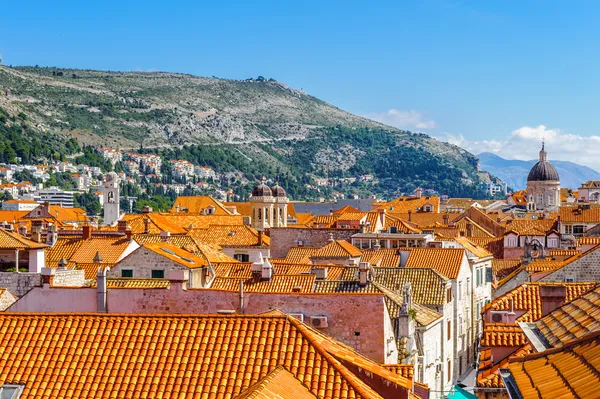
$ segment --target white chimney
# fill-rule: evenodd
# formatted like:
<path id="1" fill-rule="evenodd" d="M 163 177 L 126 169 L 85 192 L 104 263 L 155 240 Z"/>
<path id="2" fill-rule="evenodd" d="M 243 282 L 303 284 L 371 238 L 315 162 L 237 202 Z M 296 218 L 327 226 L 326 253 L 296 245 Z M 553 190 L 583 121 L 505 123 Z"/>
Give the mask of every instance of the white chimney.
<path id="1" fill-rule="evenodd" d="M 362 285 L 366 285 L 368 281 L 368 274 L 369 268 L 370 266 L 368 262 L 360 262 L 359 265 L 359 284 Z"/>
<path id="2" fill-rule="evenodd" d="M 271 281 L 273 272 L 273 267 L 268 260 L 269 259 L 265 259 L 262 268 L 261 280 L 264 281 Z"/>
<path id="3" fill-rule="evenodd" d="M 99 267 L 97 274 L 97 311 L 100 313 L 107 313 L 107 295 L 106 276 L 108 268 Z"/>
<path id="4" fill-rule="evenodd" d="M 170 232 L 166 231 L 161 231 L 160 234 L 161 241 L 166 242 L 167 242 L 170 236 Z"/>

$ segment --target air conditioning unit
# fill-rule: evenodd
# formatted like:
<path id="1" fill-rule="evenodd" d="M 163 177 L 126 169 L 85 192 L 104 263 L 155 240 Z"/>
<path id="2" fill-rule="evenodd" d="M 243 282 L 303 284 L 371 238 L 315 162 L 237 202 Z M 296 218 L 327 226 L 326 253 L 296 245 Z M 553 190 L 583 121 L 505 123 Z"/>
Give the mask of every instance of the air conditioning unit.
<path id="1" fill-rule="evenodd" d="M 302 322 L 304 322 L 304 315 L 301 313 L 289 313 L 289 317 L 290 316 Z"/>
<path id="2" fill-rule="evenodd" d="M 497 323 L 503 323 L 505 324 L 509 322 L 509 317 L 508 312 L 502 311 L 492 311 L 491 314 L 491 318 L 492 322 Z"/>
<path id="3" fill-rule="evenodd" d="M 328 327 L 328 321 L 326 316 L 313 316 L 311 317 L 310 318 L 310 325 L 311 325 L 316 328 L 324 328 Z"/>

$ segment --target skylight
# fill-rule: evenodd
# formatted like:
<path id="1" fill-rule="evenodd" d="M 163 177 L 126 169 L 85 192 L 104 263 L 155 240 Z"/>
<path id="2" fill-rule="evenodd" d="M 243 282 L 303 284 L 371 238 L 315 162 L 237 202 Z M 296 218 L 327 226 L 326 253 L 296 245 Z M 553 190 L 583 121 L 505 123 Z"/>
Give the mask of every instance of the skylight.
<path id="1" fill-rule="evenodd" d="M 23 391 L 24 386 L 22 385 L 8 384 L 4 384 L 0 389 L 0 399 L 19 399 Z"/>

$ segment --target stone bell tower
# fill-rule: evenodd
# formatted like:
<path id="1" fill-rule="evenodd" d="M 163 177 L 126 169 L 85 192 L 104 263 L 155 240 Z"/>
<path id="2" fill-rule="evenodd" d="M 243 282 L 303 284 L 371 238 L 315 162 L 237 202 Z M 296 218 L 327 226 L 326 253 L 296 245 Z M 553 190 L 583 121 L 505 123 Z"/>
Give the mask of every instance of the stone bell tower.
<path id="1" fill-rule="evenodd" d="M 106 179 L 104 185 L 103 205 L 104 213 L 104 225 L 114 225 L 119 218 L 120 213 L 119 202 L 120 195 L 119 178 L 115 172 L 111 172 L 106 175 Z"/>

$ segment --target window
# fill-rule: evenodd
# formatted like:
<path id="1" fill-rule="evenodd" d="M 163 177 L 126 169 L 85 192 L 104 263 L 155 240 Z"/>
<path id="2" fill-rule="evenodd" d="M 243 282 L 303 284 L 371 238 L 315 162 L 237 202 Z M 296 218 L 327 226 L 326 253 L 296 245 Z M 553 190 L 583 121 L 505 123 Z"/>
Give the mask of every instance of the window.
<path id="1" fill-rule="evenodd" d="M 447 381 L 450 382 L 452 380 L 451 375 L 451 362 L 449 359 L 447 362 L 447 368 L 448 374 L 447 372 L 448 376 Z"/>
<path id="2" fill-rule="evenodd" d="M 585 229 L 583 225 L 575 225 L 577 226 L 573 226 L 573 235 L 577 236 L 579 235 L 583 235 Z"/>
<path id="3" fill-rule="evenodd" d="M 152 270 L 151 275 L 152 278 L 159 279 L 164 279 L 164 270 Z"/>
<path id="4" fill-rule="evenodd" d="M 234 254 L 233 258 L 241 262 L 249 262 L 249 254 Z"/>
<path id="5" fill-rule="evenodd" d="M 24 387 L 23 385 L 4 384 L 0 389 L 0 399 L 17 399 L 20 397 Z"/>
<path id="6" fill-rule="evenodd" d="M 447 322 L 447 340 L 450 340 L 451 338 L 451 322 L 449 319 Z"/>
<path id="7" fill-rule="evenodd" d="M 570 225 L 566 225 L 565 228 L 565 234 L 571 234 L 573 233 L 572 226 Z"/>
<path id="8" fill-rule="evenodd" d="M 470 277 L 467 277 L 466 282 L 466 286 L 467 292 L 471 292 L 472 290 L 471 291 L 470 281 Z"/>
<path id="9" fill-rule="evenodd" d="M 543 194 L 538 194 L 538 199 L 537 197 L 538 201 L 536 202 L 541 203 L 543 202 Z"/>
<path id="10" fill-rule="evenodd" d="M 122 269 L 121 272 L 121 277 L 128 278 L 132 278 L 133 276 L 133 269 Z"/>
<path id="11" fill-rule="evenodd" d="M 548 247 L 553 248 L 559 247 L 558 246 L 558 242 L 557 238 L 549 238 L 548 245 Z"/>
<path id="12" fill-rule="evenodd" d="M 493 275 L 492 268 L 490 267 L 486 267 L 485 271 L 486 273 L 486 283 L 491 283 L 493 279 Z"/>
<path id="13" fill-rule="evenodd" d="M 508 240 L 508 247 L 513 248 L 517 246 L 517 242 L 516 237 L 509 237 Z"/>
<path id="14" fill-rule="evenodd" d="M 452 300 L 452 289 L 451 287 L 447 287 L 446 298 L 447 303 L 451 302 Z"/>
<path id="15" fill-rule="evenodd" d="M 461 300 L 462 298 L 462 282 L 459 282 L 458 289 L 458 300 Z"/>
<path id="16" fill-rule="evenodd" d="M 566 277 L 565 280 L 565 282 L 570 283 L 576 282 L 574 281 L 576 280 L 572 277 Z"/>

